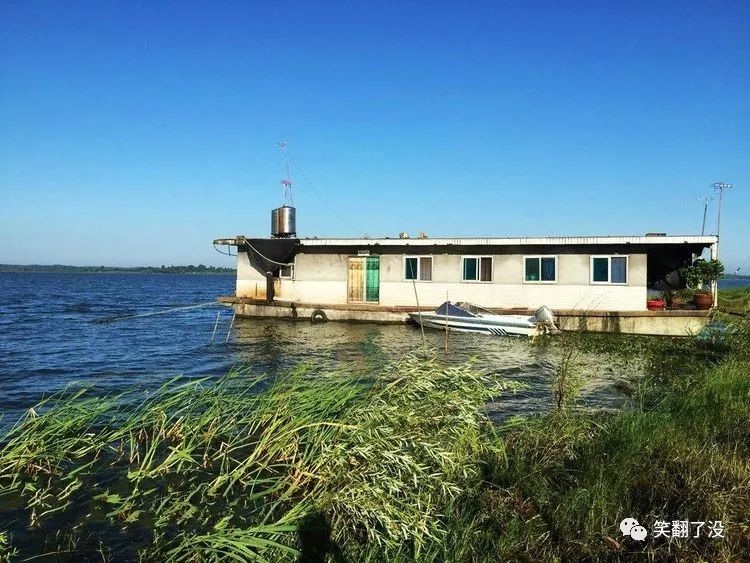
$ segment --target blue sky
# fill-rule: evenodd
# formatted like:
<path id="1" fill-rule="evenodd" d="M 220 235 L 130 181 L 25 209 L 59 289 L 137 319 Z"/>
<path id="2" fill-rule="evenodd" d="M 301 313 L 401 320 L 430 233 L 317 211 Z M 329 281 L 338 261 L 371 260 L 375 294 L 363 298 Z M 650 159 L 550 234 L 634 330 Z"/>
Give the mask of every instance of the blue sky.
<path id="1" fill-rule="evenodd" d="M 229 266 L 231 260 L 214 253 L 210 240 L 221 236 L 269 234 L 270 210 L 280 203 L 283 166 L 277 141 L 288 140 L 301 236 L 396 235 L 399 231 L 426 232 L 432 236 L 630 234 L 660 231 L 676 234 L 699 234 L 702 211 L 698 198 L 711 193 L 710 183 L 723 179 L 736 185 L 724 202 L 722 254 L 730 269 L 750 270 L 750 4 L 746 2 L 577 3 L 501 2 L 473 3 L 405 2 L 2 2 L 0 21 L 0 262 L 135 265 L 199 263 Z M 716 207 L 711 205 L 708 226 L 714 231 Z"/>

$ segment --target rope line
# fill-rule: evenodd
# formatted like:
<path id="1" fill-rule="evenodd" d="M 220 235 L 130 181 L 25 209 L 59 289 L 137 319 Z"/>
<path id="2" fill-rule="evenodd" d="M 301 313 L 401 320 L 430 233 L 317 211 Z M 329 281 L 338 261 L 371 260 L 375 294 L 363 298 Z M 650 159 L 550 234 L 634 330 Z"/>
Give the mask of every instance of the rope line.
<path id="1" fill-rule="evenodd" d="M 731 298 L 723 297 L 720 294 L 718 297 L 719 301 L 729 302 L 742 301 L 750 299 L 750 296 L 743 296 L 735 298 Z"/>
<path id="2" fill-rule="evenodd" d="M 213 301 L 194 305 L 177 307 L 164 310 L 148 312 L 139 314 L 127 315 L 92 320 L 93 322 L 98 324 L 114 322 L 114 321 L 121 320 L 144 317 L 168 313 L 178 311 L 188 310 L 205 307 L 212 305 L 218 305 L 217 301 Z"/>
<path id="3" fill-rule="evenodd" d="M 291 161 L 306 183 L 310 186 L 321 201 L 325 205 L 335 214 L 337 218 L 351 230 L 359 235 L 365 235 L 362 231 L 355 227 L 341 215 L 337 211 L 335 207 L 322 195 L 295 160 L 292 156 L 287 156 Z"/>
<path id="4" fill-rule="evenodd" d="M 231 251 L 227 252 L 224 252 L 217 248 L 216 244 L 213 244 L 214 249 L 218 252 L 223 255 L 234 257 L 236 256 L 236 254 L 232 254 Z"/>
<path id="5" fill-rule="evenodd" d="M 293 261 L 292 263 L 282 263 L 271 259 L 265 256 L 256 249 L 245 239 L 245 244 L 253 250 L 257 254 L 262 258 L 272 263 L 282 266 L 289 266 L 293 265 Z"/>

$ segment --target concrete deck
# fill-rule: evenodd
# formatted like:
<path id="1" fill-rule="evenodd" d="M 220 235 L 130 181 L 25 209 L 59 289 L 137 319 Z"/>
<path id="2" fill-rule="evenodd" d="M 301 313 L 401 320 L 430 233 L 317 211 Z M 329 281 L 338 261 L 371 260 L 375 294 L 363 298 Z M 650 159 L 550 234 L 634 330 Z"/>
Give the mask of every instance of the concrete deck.
<path id="1" fill-rule="evenodd" d="M 559 326 L 562 330 L 581 330 L 595 332 L 670 336 L 688 336 L 696 334 L 708 321 L 708 311 L 682 309 L 680 310 L 648 311 L 600 311 L 554 310 Z M 271 303 L 261 300 L 228 296 L 221 296 L 218 301 L 232 307 L 237 315 L 243 317 L 272 318 L 283 318 L 297 320 L 310 320 L 315 310 L 322 310 L 329 321 L 369 322 L 374 323 L 404 323 L 409 320 L 408 313 L 419 311 L 433 311 L 435 307 L 397 306 L 385 306 L 374 304 L 340 304 L 306 303 L 278 300 Z M 500 314 L 533 314 L 534 310 L 522 309 L 491 309 Z"/>

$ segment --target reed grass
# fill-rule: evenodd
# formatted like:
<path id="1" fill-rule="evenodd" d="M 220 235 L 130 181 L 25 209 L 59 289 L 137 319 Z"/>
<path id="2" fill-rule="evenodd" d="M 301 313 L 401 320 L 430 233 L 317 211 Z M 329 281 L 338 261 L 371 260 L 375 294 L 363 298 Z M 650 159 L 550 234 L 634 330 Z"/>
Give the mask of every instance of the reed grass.
<path id="1" fill-rule="evenodd" d="M 750 428 L 750 318 L 736 321 L 722 345 L 710 350 L 694 339 L 613 339 L 605 335 L 584 337 L 573 344 L 621 356 L 632 362 L 636 354 L 647 367 L 649 376 L 640 383 L 631 406 L 615 414 L 600 414 L 560 408 L 545 416 L 512 420 L 502 429 L 503 455 L 488 461 L 488 472 L 473 501 L 467 502 L 457 530 L 476 539 L 459 553 L 441 553 L 451 559 L 478 559 L 493 552 L 499 560 L 619 560 L 638 557 L 651 560 L 716 561 L 745 561 L 750 550 Z M 645 524 L 660 520 L 722 521 L 727 531 L 724 539 L 686 538 L 667 541 L 651 539 L 643 544 L 622 537 L 617 526 L 624 517 L 634 517 Z"/>
<path id="2" fill-rule="evenodd" d="M 410 355 L 371 377 L 323 373 L 304 365 L 273 381 L 238 371 L 218 380 L 175 379 L 147 395 L 141 390 L 100 398 L 87 389 L 69 389 L 34 407 L 0 442 L 0 560 L 15 560 L 47 554 L 59 560 L 170 561 L 375 561 L 620 560 L 636 556 L 656 560 L 741 560 L 750 550 L 750 320 L 734 318 L 719 347 L 691 339 L 616 338 L 604 335 L 572 335 L 543 344 L 557 348 L 558 366 L 549 388 L 557 406 L 548 415 L 511 419 L 497 427 L 484 412 L 486 402 L 514 388 L 510 382 L 467 365 L 454 366 Z M 582 372 L 578 359 L 585 350 L 643 363 L 648 374 L 632 394 L 632 404 L 618 413 L 597 413 L 574 408 Z M 656 519 L 723 520 L 727 537 L 636 543 L 621 538 L 618 526 L 624 516 L 650 522 Z"/>
<path id="3" fill-rule="evenodd" d="M 378 377 L 368 380 L 340 374 L 314 375 L 305 366 L 272 382 L 237 372 L 217 381 L 175 379 L 145 398 L 134 392 L 108 397 L 90 397 L 87 389 L 63 392 L 36 406 L 4 437 L 0 451 L 0 497 L 5 515 L 15 516 L 0 545 L 30 554 L 53 553 L 61 557 L 72 549 L 78 559 L 113 553 L 118 560 L 237 561 L 295 559 L 304 547 L 299 531 L 309 516 L 322 512 L 332 531 L 331 540 L 352 554 L 365 545 L 398 550 L 407 541 L 416 556 L 424 544 L 440 540 L 446 534 L 442 507 L 461 494 L 465 483 L 477 481 L 486 442 L 480 438 L 489 422 L 481 410 L 486 402 L 510 385 L 474 370 L 470 366 L 444 367 L 434 361 L 407 357 Z"/>

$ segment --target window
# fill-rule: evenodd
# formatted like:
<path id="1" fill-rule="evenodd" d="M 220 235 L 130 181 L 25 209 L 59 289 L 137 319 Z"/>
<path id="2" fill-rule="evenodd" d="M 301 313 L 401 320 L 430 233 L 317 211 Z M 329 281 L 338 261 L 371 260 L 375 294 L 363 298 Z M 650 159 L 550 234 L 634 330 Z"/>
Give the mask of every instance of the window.
<path id="1" fill-rule="evenodd" d="M 290 264 L 281 267 L 279 271 L 279 277 L 283 279 L 294 279 L 294 264 Z"/>
<path id="2" fill-rule="evenodd" d="M 493 262 L 492 257 L 487 256 L 485 257 L 464 257 L 462 261 L 462 281 L 492 282 Z"/>
<path id="3" fill-rule="evenodd" d="M 404 280 L 432 281 L 432 257 L 406 256 L 404 259 Z"/>
<path id="4" fill-rule="evenodd" d="M 557 281 L 556 270 L 557 256 L 526 256 L 524 260 L 525 265 L 524 282 L 553 283 Z"/>
<path id="5" fill-rule="evenodd" d="M 591 261 L 591 283 L 600 284 L 627 284 L 628 274 L 628 256 L 592 256 Z"/>

